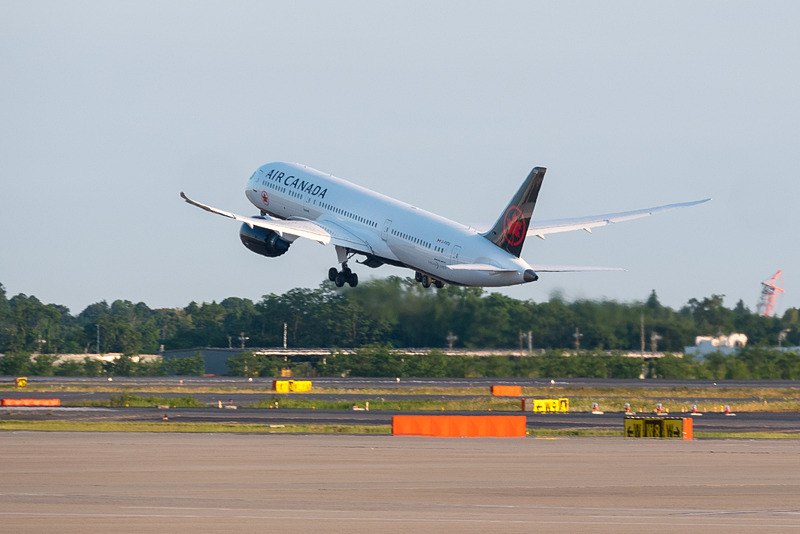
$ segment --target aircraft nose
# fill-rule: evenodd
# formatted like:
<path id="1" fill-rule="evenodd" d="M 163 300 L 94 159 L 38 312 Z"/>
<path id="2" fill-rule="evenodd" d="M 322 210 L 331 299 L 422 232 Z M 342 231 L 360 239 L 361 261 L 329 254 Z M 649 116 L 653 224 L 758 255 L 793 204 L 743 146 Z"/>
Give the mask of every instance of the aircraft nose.
<path id="1" fill-rule="evenodd" d="M 539 278 L 536 272 L 531 269 L 527 269 L 524 273 L 524 282 L 533 282 L 538 280 Z"/>

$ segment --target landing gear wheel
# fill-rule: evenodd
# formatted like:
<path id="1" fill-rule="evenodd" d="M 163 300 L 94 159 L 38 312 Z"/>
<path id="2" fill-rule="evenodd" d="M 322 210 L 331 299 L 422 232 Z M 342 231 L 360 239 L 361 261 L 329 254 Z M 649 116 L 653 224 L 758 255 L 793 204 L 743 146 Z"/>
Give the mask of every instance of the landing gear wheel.
<path id="1" fill-rule="evenodd" d="M 328 279 L 333 282 L 336 286 L 340 288 L 347 284 L 351 287 L 356 287 L 358 284 L 358 278 L 357 274 L 352 272 L 352 271 L 348 266 L 346 261 L 341 262 L 341 271 L 334 267 L 330 268 L 328 272 Z M 339 253 L 338 246 L 337 248 L 337 254 Z M 339 259 L 343 259 L 342 254 Z"/>
<path id="2" fill-rule="evenodd" d="M 422 277 L 421 273 L 417 271 L 416 273 L 415 271 L 415 281 L 417 282 L 421 282 L 422 278 Z"/>
<path id="3" fill-rule="evenodd" d="M 421 274 L 421 283 L 424 288 L 429 288 L 431 284 L 430 279 L 428 276 L 423 274 L 422 276 Z"/>
<path id="4" fill-rule="evenodd" d="M 439 280 L 435 280 L 434 283 L 435 287 L 438 289 L 439 289 L 443 288 L 444 284 L 443 282 Z"/>

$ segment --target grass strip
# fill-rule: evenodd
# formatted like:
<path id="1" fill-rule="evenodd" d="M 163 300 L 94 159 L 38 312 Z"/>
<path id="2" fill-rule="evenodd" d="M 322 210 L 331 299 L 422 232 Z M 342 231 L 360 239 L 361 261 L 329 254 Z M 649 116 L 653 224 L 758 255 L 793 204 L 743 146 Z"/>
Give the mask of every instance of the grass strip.
<path id="1" fill-rule="evenodd" d="M 173 433 L 254 433 L 289 434 L 293 433 L 314 434 L 375 434 L 386 435 L 391 434 L 391 425 L 350 425 L 298 424 L 276 425 L 221 423 L 140 422 L 80 422 L 58 421 L 26 421 L 6 420 L 0 422 L 0 431 L 84 432 L 150 432 Z M 537 429 L 527 431 L 528 436 L 534 438 L 563 437 L 624 437 L 623 430 L 593 429 Z M 695 439 L 800 439 L 800 433 L 750 432 L 743 433 L 713 432 L 694 432 Z"/>
<path id="2" fill-rule="evenodd" d="M 351 400 L 335 401 L 330 401 L 305 397 L 280 397 L 274 396 L 269 399 L 264 399 L 253 405 L 247 406 L 254 408 L 273 408 L 276 404 L 281 408 L 300 409 L 351 410 L 354 404 L 361 408 L 365 408 L 368 401 L 370 410 L 419 411 L 453 411 L 460 410 L 483 411 L 520 411 L 521 405 L 519 398 L 504 398 L 490 397 L 470 399 L 433 399 L 385 400 L 381 398 L 360 399 L 356 402 Z"/>
<path id="3" fill-rule="evenodd" d="M 657 388 L 643 387 L 648 382 L 643 382 L 643 386 L 607 387 L 546 386 L 522 388 L 522 395 L 526 397 L 556 398 L 561 397 L 583 397 L 616 398 L 625 397 L 647 399 L 682 399 L 686 402 L 695 399 L 733 398 L 767 400 L 792 400 L 800 397 L 800 388 L 785 387 L 781 388 L 755 388 L 751 387 L 731 388 L 722 386 L 708 387 L 689 387 Z M 122 392 L 151 393 L 224 393 L 269 394 L 274 393 L 269 387 L 224 387 L 184 386 L 176 384 L 158 384 L 150 386 L 112 385 L 39 385 L 30 382 L 23 391 L 38 392 L 107 392 L 118 393 Z M 490 387 L 445 388 L 441 387 L 403 387 L 394 389 L 368 388 L 324 388 L 315 386 L 310 394 L 352 394 L 381 396 L 386 395 L 486 396 L 490 396 Z M 19 391 L 12 383 L 0 384 L 0 391 Z"/>
<path id="4" fill-rule="evenodd" d="M 514 411 L 519 409 L 519 398 L 491 397 L 488 387 L 462 388 L 339 389 L 318 388 L 308 394 L 277 394 L 267 388 L 196 388 L 165 384 L 143 388 L 94 386 L 71 387 L 53 386 L 29 386 L 24 391 L 49 393 L 56 395 L 61 391 L 112 392 L 111 401 L 80 401 L 63 404 L 71 406 L 144 406 L 206 407 L 205 403 L 198 402 L 191 394 L 208 393 L 241 393 L 267 396 L 252 407 L 267 408 L 278 402 L 282 408 L 348 409 L 352 407 L 352 400 L 324 401 L 314 397 L 318 395 L 369 395 L 375 397 L 368 399 L 359 399 L 358 404 L 362 407 L 365 400 L 369 400 L 371 410 L 481 410 Z M 697 405 L 700 412 L 722 412 L 724 404 L 730 405 L 733 411 L 766 412 L 800 411 L 800 388 L 731 388 L 717 387 L 691 388 L 687 387 L 665 388 L 624 387 L 616 388 L 549 387 L 523 388 L 523 398 L 569 398 L 571 411 L 588 411 L 596 401 L 604 411 L 623 411 L 627 401 L 635 412 L 651 413 L 658 402 L 674 415 L 691 410 L 692 403 Z M 385 396 L 412 395 L 438 397 L 424 400 L 411 399 L 386 401 L 381 398 Z M 183 395 L 178 398 L 156 396 L 151 393 L 176 393 Z M 14 386 L 9 385 L 0 389 L 12 390 Z"/>
<path id="5" fill-rule="evenodd" d="M 221 423 L 205 423 L 157 422 L 113 422 L 27 421 L 5 420 L 0 422 L 0 431 L 36 431 L 59 432 L 131 432 L 194 433 L 303 433 L 326 434 L 391 434 L 391 425 L 344 425 L 298 424 L 276 425 Z"/>
<path id="6" fill-rule="evenodd" d="M 355 405 L 363 409 L 368 401 L 371 410 L 417 411 L 520 411 L 520 399 L 515 397 L 499 397 L 485 396 L 470 398 L 449 398 L 445 396 L 428 399 L 386 400 L 380 397 L 353 400 L 325 400 L 309 396 L 273 395 L 252 404 L 244 404 L 240 407 L 262 409 L 275 408 L 337 410 L 349 410 Z M 205 408 L 210 404 L 199 401 L 190 395 L 175 397 L 140 396 L 126 392 L 111 395 L 111 400 L 74 401 L 62 403 L 66 406 L 111 407 L 153 407 L 160 406 Z M 628 401 L 635 412 L 644 415 L 654 412 L 656 403 L 651 400 L 632 398 L 572 397 L 570 401 L 570 411 L 583 412 L 592 410 L 594 402 L 598 402 L 601 409 L 610 412 L 623 412 Z M 770 402 L 754 400 L 729 403 L 734 411 L 753 412 L 777 412 L 800 411 L 800 401 L 776 401 Z M 692 403 L 675 399 L 659 399 L 666 414 L 677 415 L 690 412 Z M 700 413 L 724 411 L 724 405 L 716 402 L 697 402 Z"/>

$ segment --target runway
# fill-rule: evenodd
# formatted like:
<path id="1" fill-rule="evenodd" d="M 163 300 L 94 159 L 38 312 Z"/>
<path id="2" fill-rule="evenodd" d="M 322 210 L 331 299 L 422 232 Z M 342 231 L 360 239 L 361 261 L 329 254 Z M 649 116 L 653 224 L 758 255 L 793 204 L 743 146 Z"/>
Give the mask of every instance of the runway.
<path id="1" fill-rule="evenodd" d="M 122 408 L 100 409 L 46 408 L 2 408 L 0 418 L 23 420 L 122 421 L 146 422 L 159 421 L 166 415 L 172 422 L 229 422 L 270 425 L 281 424 L 390 425 L 393 414 L 430 414 L 435 412 L 375 410 L 371 411 L 247 408 L 261 401 L 283 400 L 288 395 L 271 392 L 272 378 L 206 377 L 137 377 L 113 378 L 51 377 L 30 377 L 29 384 L 51 389 L 55 392 L 2 391 L 2 397 L 14 398 L 27 397 L 39 398 L 60 397 L 64 404 L 109 400 L 116 390 L 142 396 L 160 396 L 172 398 L 188 395 L 213 407 L 205 408 Z M 291 393 L 292 397 L 356 403 L 363 408 L 365 401 L 380 398 L 391 400 L 403 399 L 450 400 L 482 398 L 487 395 L 457 395 L 405 394 L 410 389 L 429 387 L 444 388 L 480 388 L 488 392 L 491 385 L 497 383 L 519 385 L 526 387 L 547 387 L 551 381 L 542 379 L 407 379 L 358 378 L 314 378 L 314 387 L 342 391 L 335 393 Z M 603 380 L 570 379 L 556 382 L 560 385 L 576 387 L 625 387 L 642 389 L 644 397 L 650 388 L 702 388 L 702 405 L 719 406 L 729 388 L 786 388 L 791 392 L 800 385 L 800 381 L 723 381 Z M 741 412 L 731 418 L 719 413 L 711 412 L 694 418 L 694 432 L 767 432 L 800 433 L 800 412 Z M 569 413 L 541 414 L 526 412 L 528 429 L 534 432 L 538 429 L 576 430 L 622 430 L 624 413 L 608 412 L 602 415 L 574 411 Z M 487 412 L 447 411 L 451 415 L 472 415 Z M 238 406 L 237 410 L 217 409 L 218 404 Z M 79 391 L 62 391 L 71 386 L 82 386 Z M 361 392 L 380 389 L 380 395 Z M 654 396 L 652 406 L 662 399 Z M 186 392 L 174 391 L 186 387 Z M 396 395 L 382 391 L 397 391 Z"/>
<path id="2" fill-rule="evenodd" d="M 430 415 L 440 413 L 435 411 L 404 411 L 376 410 L 368 411 L 293 409 L 241 408 L 234 410 L 211 408 L 170 408 L 166 409 L 133 407 L 109 408 L 33 408 L 3 407 L 0 413 L 0 419 L 35 421 L 94 421 L 153 422 L 162 421 L 165 415 L 170 422 L 201 423 L 211 422 L 265 425 L 289 424 L 378 425 L 391 425 L 392 415 Z M 800 433 L 800 412 L 743 412 L 732 416 L 726 416 L 722 413 L 708 413 L 693 418 L 694 432 L 712 432 L 743 433 L 747 432 Z M 540 429 L 571 430 L 588 430 L 593 429 L 622 431 L 625 414 L 620 412 L 607 412 L 601 415 L 582 412 L 539 414 L 524 411 L 527 418 L 527 428 L 534 433 Z M 447 411 L 447 415 L 518 415 L 524 412 L 497 412 Z"/>
<path id="3" fill-rule="evenodd" d="M 0 437 L 3 460 L 0 467 L 0 518 L 5 532 L 142 532 L 146 531 L 241 532 L 285 531 L 290 532 L 630 532 L 637 531 L 772 532 L 800 528 L 800 449 L 796 442 L 767 440 L 641 441 L 612 438 L 535 439 L 474 439 L 374 436 L 3 432 Z"/>

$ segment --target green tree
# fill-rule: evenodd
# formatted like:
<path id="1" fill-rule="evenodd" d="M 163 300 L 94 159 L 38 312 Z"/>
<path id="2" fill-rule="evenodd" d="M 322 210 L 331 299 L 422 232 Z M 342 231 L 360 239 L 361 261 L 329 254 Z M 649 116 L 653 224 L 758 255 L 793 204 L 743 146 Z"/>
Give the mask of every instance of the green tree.
<path id="1" fill-rule="evenodd" d="M 448 376 L 449 372 L 447 357 L 441 350 L 434 349 L 425 354 L 413 355 L 409 355 L 405 357 L 407 362 L 407 375 L 417 377 L 429 377 L 436 378 Z"/>
<path id="2" fill-rule="evenodd" d="M 30 371 L 32 365 L 31 358 L 31 354 L 19 351 L 11 351 L 6 353 L 2 359 L 0 359 L 0 375 L 20 376 L 27 375 Z"/>
<path id="3" fill-rule="evenodd" d="M 107 374 L 117 376 L 126 377 L 135 376 L 135 364 L 131 356 L 126 354 L 122 354 L 113 361 L 104 363 L 104 368 Z"/>
<path id="4" fill-rule="evenodd" d="M 53 376 L 54 372 L 54 363 L 57 357 L 53 355 L 43 354 L 38 354 L 33 360 L 29 372 L 30 373 L 36 376 Z"/>
<path id="5" fill-rule="evenodd" d="M 193 356 L 181 358 L 171 358 L 164 361 L 164 367 L 168 373 L 180 376 L 190 376 L 188 375 L 202 376 L 205 371 L 204 359 L 202 353 L 196 352 Z"/>
<path id="6" fill-rule="evenodd" d="M 101 376 L 105 373 L 104 368 L 103 361 L 95 358 L 89 357 L 85 357 L 83 361 L 83 366 L 86 376 L 92 377 L 96 377 Z"/>
<path id="7" fill-rule="evenodd" d="M 61 362 L 59 365 L 54 367 L 54 374 L 57 376 L 85 376 L 86 372 L 82 362 L 72 359 Z"/>
<path id="8" fill-rule="evenodd" d="M 695 378 L 692 362 L 675 356 L 668 354 L 652 362 L 650 376 L 651 378 L 674 379 L 690 379 Z"/>

